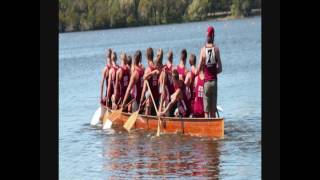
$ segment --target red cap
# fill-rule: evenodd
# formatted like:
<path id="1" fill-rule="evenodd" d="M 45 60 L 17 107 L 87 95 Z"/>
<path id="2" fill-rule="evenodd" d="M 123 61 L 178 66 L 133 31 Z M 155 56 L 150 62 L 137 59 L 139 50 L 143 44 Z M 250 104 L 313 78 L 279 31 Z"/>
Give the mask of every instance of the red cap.
<path id="1" fill-rule="evenodd" d="M 214 36 L 214 30 L 213 26 L 209 26 L 207 30 L 207 37 L 210 37 Z"/>

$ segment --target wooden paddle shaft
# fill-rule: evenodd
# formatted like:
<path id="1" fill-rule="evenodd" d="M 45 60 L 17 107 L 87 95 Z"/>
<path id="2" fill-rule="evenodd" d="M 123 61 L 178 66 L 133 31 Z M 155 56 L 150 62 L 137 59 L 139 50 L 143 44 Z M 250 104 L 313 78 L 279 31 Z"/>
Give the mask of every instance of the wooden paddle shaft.
<path id="1" fill-rule="evenodd" d="M 135 98 L 133 98 L 133 99 L 129 101 L 126 105 L 123 105 L 125 106 L 121 108 L 124 108 L 128 106 L 128 105 L 134 102 Z"/>
<path id="2" fill-rule="evenodd" d="M 122 97 L 120 97 L 118 101 L 117 106 L 119 105 L 122 99 Z"/>
<path id="3" fill-rule="evenodd" d="M 159 117 L 157 107 L 152 94 L 151 89 L 149 85 L 149 83 L 150 82 L 146 81 L 148 88 L 150 92 L 150 96 L 151 96 L 154 107 L 158 116 L 158 123 L 157 132 L 156 136 L 160 136 L 160 122 L 161 124 L 160 115 Z M 161 107 L 160 105 L 159 109 L 159 111 Z"/>
<path id="4" fill-rule="evenodd" d="M 153 104 L 157 114 L 158 114 L 158 112 L 157 107 L 152 94 L 151 89 L 149 85 L 149 83 L 150 82 L 146 81 L 148 88 L 150 92 L 150 96 L 151 96 Z"/>

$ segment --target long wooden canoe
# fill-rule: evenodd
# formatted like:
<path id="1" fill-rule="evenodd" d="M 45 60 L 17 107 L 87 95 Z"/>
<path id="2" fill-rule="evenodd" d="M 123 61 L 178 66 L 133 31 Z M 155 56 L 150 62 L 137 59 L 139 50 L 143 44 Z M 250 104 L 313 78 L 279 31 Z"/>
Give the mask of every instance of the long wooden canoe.
<path id="1" fill-rule="evenodd" d="M 162 122 L 161 125 L 161 133 L 180 133 L 193 136 L 208 137 L 222 138 L 224 135 L 224 117 L 216 118 L 189 118 L 167 117 L 161 117 Z M 158 120 L 157 116 L 138 115 L 139 116 L 133 128 L 152 130 L 157 131 Z M 129 117 L 130 117 L 131 113 L 124 113 L 123 111 L 119 118 L 115 121 L 113 121 L 113 127 L 122 127 Z"/>

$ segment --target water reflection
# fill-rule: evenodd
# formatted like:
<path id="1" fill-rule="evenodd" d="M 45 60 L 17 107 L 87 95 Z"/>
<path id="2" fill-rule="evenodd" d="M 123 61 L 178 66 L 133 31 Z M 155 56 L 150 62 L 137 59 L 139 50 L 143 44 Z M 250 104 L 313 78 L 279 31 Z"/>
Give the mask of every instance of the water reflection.
<path id="1" fill-rule="evenodd" d="M 103 168 L 109 178 L 149 178 L 192 177 L 196 178 L 200 177 L 204 177 L 212 179 L 219 179 L 219 156 L 220 158 L 219 146 L 220 142 L 215 140 L 175 135 L 163 135 L 159 137 L 154 137 L 144 131 L 129 134 L 125 133 L 118 135 L 105 137 L 103 143 L 103 153 L 104 161 Z"/>

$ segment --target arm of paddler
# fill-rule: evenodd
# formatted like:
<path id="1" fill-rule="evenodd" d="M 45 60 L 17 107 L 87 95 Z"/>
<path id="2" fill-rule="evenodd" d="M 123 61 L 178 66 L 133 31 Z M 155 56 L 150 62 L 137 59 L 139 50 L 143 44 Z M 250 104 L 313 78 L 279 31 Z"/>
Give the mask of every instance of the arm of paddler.
<path id="1" fill-rule="evenodd" d="M 205 62 L 204 52 L 204 48 L 201 48 L 199 58 L 199 63 L 196 69 L 195 75 L 196 73 L 197 75 L 200 71 L 200 70 L 204 64 Z"/>
<path id="2" fill-rule="evenodd" d="M 139 101 L 141 105 L 141 101 L 142 103 L 145 97 L 146 89 L 147 88 L 146 84 L 146 80 L 142 83 L 144 83 L 143 86 L 142 93 L 141 94 L 140 101 Z"/>
<path id="3" fill-rule="evenodd" d="M 133 86 L 135 83 L 136 82 L 135 78 L 137 74 L 137 72 L 133 72 L 130 78 L 130 80 L 128 86 L 126 90 L 125 97 L 124 95 L 123 101 L 121 107 L 123 107 L 127 100 L 131 89 L 133 88 Z"/>
<path id="4" fill-rule="evenodd" d="M 118 101 L 120 94 L 120 89 L 119 85 L 120 87 L 120 82 L 119 82 L 121 78 L 121 71 L 122 73 L 121 68 L 119 68 L 116 73 L 116 78 L 115 85 L 114 90 L 115 88 L 114 93 L 115 91 L 115 97 L 116 101 Z"/>
<path id="5" fill-rule="evenodd" d="M 184 83 L 186 86 L 190 86 L 191 82 L 191 71 L 187 73 Z"/>
<path id="6" fill-rule="evenodd" d="M 181 94 L 181 90 L 179 88 L 175 93 L 171 95 L 171 100 L 167 106 L 162 112 L 158 112 L 158 116 L 162 116 L 166 114 L 165 113 L 171 109 L 173 105 L 177 102 L 180 94 Z"/>
<path id="7" fill-rule="evenodd" d="M 103 71 L 102 78 L 100 85 L 100 103 L 102 104 L 103 99 L 103 95 L 104 83 L 106 79 L 106 73 L 107 69 L 106 67 Z M 107 81 L 106 83 L 108 83 Z"/>
<path id="8" fill-rule="evenodd" d="M 107 98 L 106 103 L 108 107 L 108 102 L 111 97 L 111 88 L 112 74 L 113 70 L 110 70 L 109 73 L 108 78 L 109 76 L 108 81 L 108 85 L 107 94 Z"/>

